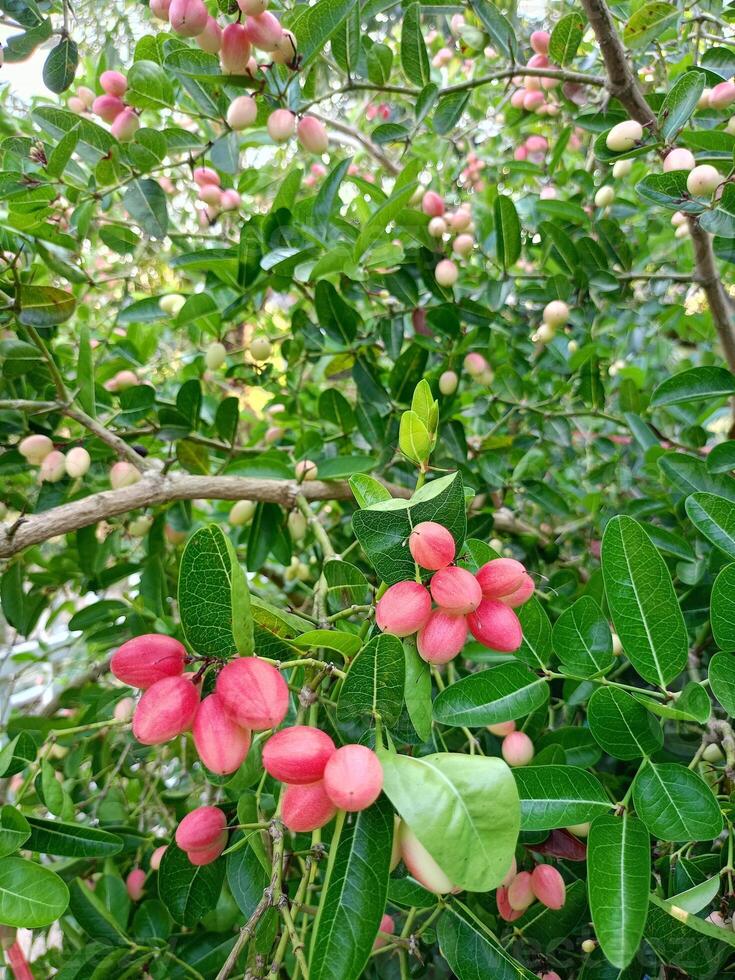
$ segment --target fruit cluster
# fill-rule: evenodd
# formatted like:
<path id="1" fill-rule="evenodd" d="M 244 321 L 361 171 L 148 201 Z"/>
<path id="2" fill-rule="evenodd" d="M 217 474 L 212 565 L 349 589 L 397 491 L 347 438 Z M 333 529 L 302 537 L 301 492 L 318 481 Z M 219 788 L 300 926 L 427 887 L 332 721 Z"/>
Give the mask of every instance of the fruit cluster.
<path id="1" fill-rule="evenodd" d="M 120 141 L 130 141 L 140 127 L 139 115 L 133 107 L 127 105 L 123 99 L 129 85 L 126 78 L 120 71 L 108 70 L 100 74 L 99 83 L 104 93 L 94 98 L 90 107 L 79 96 L 80 89 L 75 97 L 69 100 L 69 108 L 77 112 L 89 109 L 96 115 L 111 125 L 111 134 Z M 85 94 L 91 90 L 84 88 Z M 81 101 L 83 108 L 79 105 Z"/>
<path id="2" fill-rule="evenodd" d="M 60 481 L 66 474 L 74 479 L 83 477 L 90 468 L 91 458 L 87 450 L 80 446 L 70 448 L 66 454 L 55 448 L 51 439 L 43 434 L 34 434 L 24 438 L 18 445 L 18 450 L 28 463 L 34 466 L 39 466 L 39 481 L 54 483 Z"/>
<path id="3" fill-rule="evenodd" d="M 518 871 L 515 857 L 510 869 L 496 893 L 496 902 L 500 916 L 506 921 L 511 922 L 517 919 L 537 900 L 552 910 L 559 910 L 564 906 L 566 898 L 566 888 L 564 880 L 556 868 L 548 864 L 536 864 L 532 871 Z"/>
<path id="4" fill-rule="evenodd" d="M 427 589 L 420 581 L 403 581 L 389 587 L 378 601 L 376 609 L 376 623 L 382 631 L 401 637 L 417 634 L 417 651 L 425 661 L 435 664 L 447 663 L 459 654 L 465 643 L 468 629 L 479 642 L 495 651 L 514 652 L 522 643 L 521 626 L 514 609 L 528 600 L 534 592 L 533 581 L 520 562 L 509 558 L 494 559 L 481 567 L 476 574 L 454 564 L 456 549 L 454 538 L 446 528 L 435 522 L 428 521 L 417 524 L 409 536 L 408 547 L 418 568 L 434 572 Z"/>
<path id="5" fill-rule="evenodd" d="M 516 77 L 512 80 L 518 86 L 511 96 L 511 106 L 541 115 L 556 116 L 560 110 L 559 105 L 547 101 L 545 93 L 557 87 L 560 83 L 558 78 L 551 76 L 539 76 L 535 74 Z M 557 66 L 551 64 L 548 55 L 550 36 L 547 31 L 536 31 L 531 34 L 530 41 L 534 54 L 527 63 L 527 68 L 538 69 L 548 68 L 552 70 L 557 70 Z"/>

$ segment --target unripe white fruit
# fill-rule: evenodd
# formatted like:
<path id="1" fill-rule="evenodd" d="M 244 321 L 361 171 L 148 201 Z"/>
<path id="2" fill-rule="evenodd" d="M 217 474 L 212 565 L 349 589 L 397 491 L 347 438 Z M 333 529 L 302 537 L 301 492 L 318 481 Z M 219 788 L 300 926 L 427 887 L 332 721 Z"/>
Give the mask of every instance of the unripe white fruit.
<path id="1" fill-rule="evenodd" d="M 697 108 L 709 108 L 710 102 L 711 88 L 706 87 L 702 92 L 698 100 L 697 104 Z"/>
<path id="2" fill-rule="evenodd" d="M 542 322 L 532 338 L 537 342 L 542 344 L 546 344 L 552 341 L 556 333 L 556 328 L 546 322 Z"/>
<path id="3" fill-rule="evenodd" d="M 254 123 L 257 117 L 257 103 L 251 96 L 243 95 L 234 99 L 227 111 L 227 122 L 231 129 L 238 131 L 243 130 Z"/>
<path id="4" fill-rule="evenodd" d="M 457 254 L 464 257 L 470 254 L 474 247 L 474 238 L 468 234 L 460 234 L 455 239 L 452 245 L 453 251 Z"/>
<path id="5" fill-rule="evenodd" d="M 271 356 L 272 350 L 272 345 L 268 339 L 260 337 L 253 339 L 249 346 L 249 351 L 254 360 L 262 362 L 266 360 Z"/>
<path id="6" fill-rule="evenodd" d="M 439 389 L 441 394 L 445 396 L 451 396 L 457 390 L 458 384 L 458 376 L 456 372 L 449 370 L 442 373 L 439 379 Z"/>
<path id="7" fill-rule="evenodd" d="M 162 297 L 159 301 L 159 307 L 163 313 L 175 316 L 179 313 L 186 301 L 185 297 L 177 294 L 169 294 Z"/>
<path id="8" fill-rule="evenodd" d="M 109 475 L 110 483 L 113 489 L 121 489 L 132 485 L 138 482 L 141 478 L 141 474 L 134 465 L 126 461 L 119 461 L 111 467 Z"/>
<path id="9" fill-rule="evenodd" d="M 671 223 L 674 227 L 678 227 L 687 223 L 687 217 L 684 213 L 680 211 L 676 211 L 671 218 Z"/>
<path id="10" fill-rule="evenodd" d="M 721 749 L 719 745 L 715 743 L 711 743 L 706 746 L 701 757 L 708 762 L 713 763 L 721 761 L 724 757 Z"/>
<path id="11" fill-rule="evenodd" d="M 622 644 L 618 634 L 614 632 L 612 634 L 612 648 L 614 656 L 620 656 L 624 653 Z"/>
<path id="12" fill-rule="evenodd" d="M 729 119 L 725 129 L 725 132 L 731 135 L 735 135 L 735 115 Z"/>
<path id="13" fill-rule="evenodd" d="M 433 217 L 428 224 L 428 233 L 433 237 L 440 238 L 447 232 L 447 225 L 445 221 L 442 217 Z"/>
<path id="14" fill-rule="evenodd" d="M 48 436 L 41 434 L 36 434 L 26 437 L 19 443 L 18 450 L 23 457 L 32 465 L 40 465 L 46 457 L 52 452 L 54 447 L 52 441 Z"/>
<path id="15" fill-rule="evenodd" d="M 570 340 L 567 345 L 567 350 L 570 355 L 572 355 L 578 351 L 579 347 L 578 343 L 574 340 Z"/>
<path id="16" fill-rule="evenodd" d="M 317 479 L 318 471 L 317 466 L 313 461 L 306 459 L 297 462 L 294 470 L 296 478 L 301 481 L 311 481 Z"/>
<path id="17" fill-rule="evenodd" d="M 220 342 L 215 341 L 208 346 L 205 356 L 205 362 L 207 367 L 211 370 L 215 370 L 221 367 L 225 362 L 227 354 L 225 346 Z"/>
<path id="18" fill-rule="evenodd" d="M 256 505 L 253 501 L 247 500 L 238 500 L 232 507 L 229 514 L 229 523 L 234 526 L 242 526 L 248 523 L 252 520 L 256 509 Z"/>
<path id="19" fill-rule="evenodd" d="M 264 12 L 269 6 L 269 0 L 238 0 L 238 5 L 240 9 L 244 14 L 252 16 L 258 16 Z"/>
<path id="20" fill-rule="evenodd" d="M 642 139 L 643 133 L 643 128 L 641 124 L 634 120 L 626 120 L 614 126 L 608 133 L 606 139 L 606 145 L 609 150 L 613 152 L 625 152 L 631 149 Z"/>
<path id="21" fill-rule="evenodd" d="M 49 482 L 53 483 L 58 482 L 63 478 L 66 472 L 65 457 L 59 450 L 52 450 L 43 460 L 40 467 L 39 475 L 41 482 Z"/>
<path id="22" fill-rule="evenodd" d="M 595 195 L 594 202 L 597 207 L 604 208 L 612 204 L 615 196 L 615 192 L 611 186 L 607 185 L 599 188 Z"/>
<path id="23" fill-rule="evenodd" d="M 683 224 L 676 227 L 675 234 L 676 239 L 682 239 L 690 236 L 690 229 L 688 224 Z"/>
<path id="24" fill-rule="evenodd" d="M 287 523 L 289 532 L 292 539 L 297 542 L 302 540 L 305 536 L 307 528 L 307 521 L 303 514 L 297 510 L 292 510 L 288 516 Z"/>
<path id="25" fill-rule="evenodd" d="M 73 478 L 79 478 L 85 475 L 89 470 L 91 463 L 91 458 L 87 450 L 82 447 L 73 447 L 66 455 L 66 470 L 69 476 Z"/>
<path id="26" fill-rule="evenodd" d="M 586 953 L 590 953 L 594 952 L 597 947 L 596 941 L 591 939 L 586 939 L 581 945 L 582 951 Z"/>
<path id="27" fill-rule="evenodd" d="M 633 165 L 633 160 L 629 159 L 624 160 L 619 160 L 614 164 L 612 172 L 614 179 L 620 179 L 626 177 L 631 172 Z"/>
<path id="28" fill-rule="evenodd" d="M 553 300 L 546 305 L 543 311 L 542 318 L 543 322 L 553 327 L 559 327 L 564 325 L 568 322 L 570 313 L 568 305 L 564 301 L 558 300 Z"/>
<path id="29" fill-rule="evenodd" d="M 712 194 L 722 181 L 722 177 L 714 166 L 708 164 L 704 164 L 695 167 L 689 174 L 687 181 L 687 188 L 690 194 L 697 196 L 706 196 Z"/>
<path id="30" fill-rule="evenodd" d="M 668 153 L 663 163 L 663 172 L 670 172 L 679 170 L 690 171 L 695 167 L 696 163 L 694 156 L 687 148 L 675 148 Z"/>
<path id="31" fill-rule="evenodd" d="M 267 121 L 267 130 L 272 140 L 277 143 L 283 143 L 288 141 L 294 134 L 296 127 L 296 116 L 287 109 L 278 109 L 271 113 Z"/>
<path id="32" fill-rule="evenodd" d="M 587 837 L 589 834 L 591 824 L 588 822 L 566 826 L 566 830 L 578 837 Z"/>
<path id="33" fill-rule="evenodd" d="M 459 273 L 456 264 L 450 260 L 446 259 L 440 261 L 437 265 L 435 271 L 435 277 L 438 284 L 444 287 L 452 287 L 457 281 Z"/>

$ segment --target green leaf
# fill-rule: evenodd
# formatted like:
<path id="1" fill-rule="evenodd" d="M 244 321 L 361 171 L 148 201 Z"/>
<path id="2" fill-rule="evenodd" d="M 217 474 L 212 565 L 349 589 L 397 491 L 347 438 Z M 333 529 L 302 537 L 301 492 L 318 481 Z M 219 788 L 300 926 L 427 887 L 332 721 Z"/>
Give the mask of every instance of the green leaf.
<path id="1" fill-rule="evenodd" d="M 337 704 L 337 720 L 341 723 L 360 721 L 367 730 L 379 717 L 391 728 L 398 720 L 402 710 L 405 679 L 405 656 L 402 643 L 398 638 L 389 634 L 374 636 L 351 663 L 341 687 Z"/>
<path id="2" fill-rule="evenodd" d="M 717 801 L 708 785 L 695 773 L 681 765 L 670 763 L 653 764 L 649 762 L 637 774 L 633 787 L 633 799 L 637 814 L 654 837 L 667 841 L 688 841 L 713 840 L 722 830 L 723 818 Z"/>
<path id="3" fill-rule="evenodd" d="M 69 889 L 59 876 L 50 870 L 30 861 L 15 857 L 0 858 L 0 922 L 10 927 L 34 929 L 44 928 L 59 918 L 66 910 L 69 900 Z"/>
<path id="4" fill-rule="evenodd" d="M 428 461 L 431 451 L 431 438 L 424 424 L 414 411 L 409 410 L 403 413 L 401 417 L 399 433 L 399 448 L 406 458 L 417 464 L 424 464 Z"/>
<path id="5" fill-rule="evenodd" d="M 434 700 L 434 718 L 439 723 L 456 727 L 461 726 L 476 727 L 518 719 L 538 710 L 549 700 L 549 686 L 547 681 L 519 663 L 511 661 L 507 663 L 471 674 L 448 686 Z"/>
<path id="6" fill-rule="evenodd" d="M 49 52 L 43 67 L 43 81 L 47 88 L 54 93 L 59 94 L 67 90 L 73 82 L 79 62 L 78 45 L 69 37 L 62 37 L 58 44 Z"/>
<path id="7" fill-rule="evenodd" d="M 77 397 L 81 407 L 94 419 L 96 411 L 94 366 L 89 329 L 86 325 L 82 325 L 79 332 L 77 368 L 76 378 L 78 393 Z"/>
<path id="8" fill-rule="evenodd" d="M 48 811 L 54 815 L 59 816 L 64 806 L 65 798 L 63 789 L 56 777 L 56 773 L 54 769 L 48 761 L 44 759 L 41 765 L 41 795 L 44 803 Z"/>
<path id="9" fill-rule="evenodd" d="M 674 6 L 661 0 L 652 0 L 635 11 L 628 21 L 623 31 L 623 40 L 626 45 L 634 48 L 643 47 L 651 38 L 659 37 L 677 22 L 679 15 L 678 9 Z"/>
<path id="10" fill-rule="evenodd" d="M 175 921 L 183 926 L 192 927 L 208 912 L 215 908 L 224 878 L 226 861 L 219 859 L 207 865 L 198 867 L 191 864 L 186 853 L 172 843 L 168 845 L 163 857 L 158 875 L 159 897 Z"/>
<path id="11" fill-rule="evenodd" d="M 361 324 L 361 318 L 354 308 L 345 302 L 332 284 L 325 280 L 320 280 L 317 284 L 315 292 L 315 307 L 320 324 L 333 339 L 348 346 L 352 343 Z"/>
<path id="12" fill-rule="evenodd" d="M 384 750 L 378 750 L 384 773 L 384 791 L 402 818 L 452 882 L 462 889 L 484 892 L 496 887 L 507 873 L 515 849 L 520 823 L 520 808 L 516 786 L 511 771 L 501 759 L 450 753 L 438 753 L 416 758 Z"/>
<path id="13" fill-rule="evenodd" d="M 584 34 L 585 22 L 581 15 L 573 12 L 562 17 L 555 25 L 551 33 L 549 44 L 549 58 L 553 64 L 563 67 L 568 64 L 574 59 Z"/>
<path id="14" fill-rule="evenodd" d="M 699 532 L 731 559 L 735 559 L 735 503 L 714 494 L 706 493 L 694 493 L 686 499 L 685 506 L 687 515 Z"/>
<path id="15" fill-rule="evenodd" d="M 165 238 L 168 227 L 168 216 L 165 192 L 155 180 L 148 178 L 134 180 L 128 187 L 122 199 L 123 205 L 134 221 L 138 223 L 143 231 L 152 238 L 161 239 Z"/>
<path id="16" fill-rule="evenodd" d="M 21 812 L 13 806 L 6 804 L 0 808 L 0 858 L 4 858 L 19 849 L 29 837 L 31 832 L 28 822 Z"/>
<path id="17" fill-rule="evenodd" d="M 536 597 L 532 597 L 517 610 L 523 633 L 522 645 L 515 653 L 516 658 L 534 668 L 543 668 L 547 666 L 552 656 L 552 629 L 546 610 Z"/>
<path id="18" fill-rule="evenodd" d="M 76 147 L 79 137 L 79 126 L 75 126 L 66 133 L 59 141 L 57 145 L 49 154 L 46 172 L 49 177 L 56 178 L 61 177 Z"/>
<path id="19" fill-rule="evenodd" d="M 389 875 L 389 866 L 394 827 L 393 811 L 383 797 L 372 806 L 356 814 L 337 816 L 338 839 L 331 844 L 326 876 L 312 935 L 309 969 L 310 980 L 358 980 L 366 966 L 385 908 Z"/>
<path id="20" fill-rule="evenodd" d="M 643 199 L 673 211 L 680 210 L 688 214 L 700 214 L 704 209 L 704 205 L 700 202 L 691 199 L 686 186 L 687 173 L 682 171 L 673 171 L 665 173 L 648 175 L 636 185 L 636 191 Z M 651 148 L 646 146 L 640 149 L 647 153 Z M 628 156 L 635 155 L 631 152 Z"/>
<path id="21" fill-rule="evenodd" d="M 383 235 L 387 227 L 408 203 L 414 192 L 416 185 L 416 180 L 411 180 L 407 185 L 397 188 L 388 200 L 381 204 L 378 208 L 368 219 L 358 237 L 353 250 L 353 260 L 358 262 L 376 239 Z"/>
<path id="22" fill-rule="evenodd" d="M 506 58 L 513 58 L 517 47 L 514 30 L 507 18 L 501 13 L 496 5 L 488 0 L 470 0 L 471 7 L 490 36 L 494 47 Z"/>
<path id="23" fill-rule="evenodd" d="M 641 703 L 625 691 L 610 687 L 600 687 L 593 694 L 588 704 L 588 724 L 594 738 L 605 752 L 617 759 L 628 760 L 649 756 L 660 749 L 663 744 L 663 732 L 660 725 Z"/>
<path id="24" fill-rule="evenodd" d="M 735 717 L 735 656 L 731 653 L 717 653 L 711 658 L 708 669 L 708 675 L 712 692 L 722 706 L 731 717 Z"/>
<path id="25" fill-rule="evenodd" d="M 137 60 L 131 66 L 127 73 L 128 87 L 125 94 L 126 103 L 140 109 L 151 109 L 158 110 L 171 107 L 174 103 L 174 89 L 170 75 L 159 65 L 153 61 L 143 60 Z"/>
<path id="26" fill-rule="evenodd" d="M 541 831 L 561 828 L 590 821 L 602 813 L 609 811 L 612 805 L 597 777 L 581 768 L 567 765 L 535 765 L 513 770 L 521 803 L 521 831 Z"/>
<path id="27" fill-rule="evenodd" d="M 400 48 L 400 56 L 402 68 L 407 79 L 419 88 L 423 88 L 430 80 L 430 66 L 421 26 L 421 5 L 417 3 L 410 3 L 405 9 L 403 15 Z"/>
<path id="28" fill-rule="evenodd" d="M 590 596 L 581 596 L 572 606 L 562 612 L 552 628 L 552 642 L 555 652 L 568 672 L 577 676 L 588 677 L 606 673 L 615 664 L 611 631 L 602 611 L 596 601 Z"/>
<path id="29" fill-rule="evenodd" d="M 76 877 L 71 883 L 69 891 L 69 904 L 70 910 L 81 927 L 87 935 L 105 945 L 122 947 L 130 943 L 117 919 L 101 898 L 85 882 Z"/>
<path id="30" fill-rule="evenodd" d="M 327 601 L 330 611 L 338 611 L 355 604 L 364 604 L 370 600 L 370 589 L 367 579 L 361 570 L 354 565 L 340 559 L 335 559 L 324 562 L 323 572 L 327 585 Z"/>
<path id="31" fill-rule="evenodd" d="M 123 841 L 119 836 L 99 829 L 82 825 L 28 817 L 28 822 L 31 832 L 28 843 L 28 849 L 42 853 L 70 857 L 106 857 L 119 853 L 123 847 Z"/>
<path id="32" fill-rule="evenodd" d="M 587 850 L 588 896 L 595 933 L 604 954 L 613 965 L 621 969 L 631 962 L 641 942 L 645 925 L 651 874 L 650 841 L 648 833 L 642 822 L 625 811 L 621 817 L 605 814 L 597 817 L 591 825 Z"/>
<path id="33" fill-rule="evenodd" d="M 659 112 L 658 123 L 661 134 L 668 142 L 672 141 L 687 122 L 694 111 L 705 87 L 706 81 L 705 72 L 689 71 L 681 75 L 666 96 Z"/>
<path id="34" fill-rule="evenodd" d="M 403 640 L 403 645 L 405 653 L 405 677 L 404 698 L 410 721 L 419 737 L 424 741 L 428 741 L 431 736 L 432 724 L 432 702 L 431 698 L 432 686 L 430 666 L 419 655 L 416 648 L 415 638 L 410 637 Z"/>
<path id="35" fill-rule="evenodd" d="M 414 577 L 415 564 L 407 546 L 407 540 L 415 524 L 429 520 L 439 522 L 451 532 L 459 550 L 464 540 L 466 529 L 466 504 L 460 473 L 453 473 L 427 483 L 408 500 L 390 499 L 373 504 L 355 513 L 352 519 L 355 534 L 369 560 L 382 580 L 389 584 Z"/>
<path id="36" fill-rule="evenodd" d="M 324 49 L 331 36 L 335 33 L 352 11 L 358 0 L 320 0 L 320 2 L 303 10 L 293 23 L 288 25 L 297 39 L 300 58 L 300 68 L 302 72 Z"/>
<path id="37" fill-rule="evenodd" d="M 324 180 L 316 196 L 312 211 L 312 220 L 318 233 L 325 235 L 330 225 L 332 219 L 339 206 L 339 189 L 352 161 L 352 157 L 346 157 L 333 168 Z"/>
<path id="38" fill-rule="evenodd" d="M 684 403 L 695 400 L 721 398 L 735 393 L 735 375 L 724 368 L 708 366 L 692 368 L 679 373 L 665 380 L 654 390 L 650 404 L 652 408 Z"/>
<path id="39" fill-rule="evenodd" d="M 686 890 L 670 897 L 671 904 L 690 913 L 696 913 L 704 909 L 715 899 L 719 892 L 721 883 L 720 876 L 716 875 Z"/>
<path id="40" fill-rule="evenodd" d="M 680 452 L 672 452 L 659 457 L 657 464 L 669 482 L 678 490 L 686 494 L 698 491 L 712 493 L 735 502 L 735 479 L 728 475 L 709 472 L 704 461 Z"/>
<path id="41" fill-rule="evenodd" d="M 660 898 L 652 893 L 646 925 L 645 938 L 663 962 L 674 963 L 691 977 L 700 972 L 705 962 L 713 977 L 721 975 L 724 960 L 731 954 L 727 947 L 735 945 L 735 935 L 732 931 L 718 927 Z"/>
<path id="42" fill-rule="evenodd" d="M 349 483 L 356 501 L 361 508 L 367 508 L 379 503 L 393 499 L 390 493 L 385 486 L 373 477 L 367 475 L 357 474 L 354 476 L 350 477 Z"/>
<path id="43" fill-rule="evenodd" d="M 454 975 L 460 980 L 532 980 L 538 975 L 532 973 L 510 955 L 489 928 L 460 901 L 453 899 L 442 913 L 437 925 L 437 937 L 442 953 Z"/>
<path id="44" fill-rule="evenodd" d="M 181 560 L 178 599 L 182 627 L 187 641 L 193 650 L 202 655 L 226 658 L 234 654 L 249 655 L 254 651 L 253 626 L 246 578 L 230 541 L 217 525 L 209 525 L 198 530 L 189 538 Z"/>
<path id="45" fill-rule="evenodd" d="M 433 124 L 435 132 L 439 135 L 444 135 L 452 131 L 462 115 L 469 100 L 470 93 L 462 91 L 443 96 L 439 101 L 433 117 Z"/>
<path id="46" fill-rule="evenodd" d="M 688 650 L 687 632 L 667 567 L 641 525 L 628 516 L 616 516 L 606 525 L 602 545 L 602 566 L 606 592 L 613 622 L 627 656 L 635 670 L 647 681 L 665 688 L 686 666 Z"/>
<path id="47" fill-rule="evenodd" d="M 521 253 L 521 226 L 515 206 L 512 200 L 509 196 L 499 194 L 495 199 L 494 208 L 494 214 L 496 237 L 496 250 L 498 261 L 505 270 L 515 264 Z"/>
<path id="48" fill-rule="evenodd" d="M 354 657 L 359 651 L 362 645 L 361 639 L 353 634 L 333 629 L 314 629 L 305 632 L 291 641 L 294 646 L 303 649 L 314 649 L 323 648 L 334 650 L 346 659 Z"/>
<path id="49" fill-rule="evenodd" d="M 76 303 L 72 294 L 53 286 L 41 286 L 22 284 L 16 288 L 16 304 L 18 311 L 18 319 L 22 324 L 37 327 L 53 326 L 69 319 L 75 309 Z"/>

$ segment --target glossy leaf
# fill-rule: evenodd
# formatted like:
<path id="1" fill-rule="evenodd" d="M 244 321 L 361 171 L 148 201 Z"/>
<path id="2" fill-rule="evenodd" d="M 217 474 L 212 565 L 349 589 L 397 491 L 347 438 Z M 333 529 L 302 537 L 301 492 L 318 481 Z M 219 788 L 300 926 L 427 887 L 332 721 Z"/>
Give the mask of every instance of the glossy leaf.
<path id="1" fill-rule="evenodd" d="M 719 806 L 709 786 L 691 770 L 681 765 L 672 763 L 648 763 L 638 772 L 633 787 L 633 799 L 637 813 L 653 836 L 666 841 L 685 841 L 712 840 L 721 832 L 723 823 Z"/>
<path id="2" fill-rule="evenodd" d="M 69 891 L 62 879 L 50 869 L 17 857 L 5 857 L 0 860 L 0 919 L 5 925 L 20 928 L 34 929 L 46 927 L 60 917 L 66 909 L 69 901 Z"/>
<path id="3" fill-rule="evenodd" d="M 192 866 L 187 855 L 174 844 L 169 844 L 163 857 L 158 875 L 158 889 L 160 899 L 176 922 L 183 926 L 192 927 L 208 912 L 215 907 L 225 875 L 225 861 L 220 859 L 203 866 Z"/>
<path id="4" fill-rule="evenodd" d="M 610 810 L 612 805 L 597 777 L 583 769 L 569 765 L 536 765 L 513 769 L 521 804 L 521 829 L 525 831 L 542 831 L 589 822 L 602 813 Z"/>
<path id="5" fill-rule="evenodd" d="M 593 693 L 588 705 L 588 721 L 591 732 L 604 751 L 615 758 L 626 760 L 650 756 L 663 746 L 663 732 L 657 720 L 633 697 L 625 691 L 610 687 L 600 687 Z"/>
<path id="6" fill-rule="evenodd" d="M 549 697 L 548 682 L 519 663 L 511 662 L 471 674 L 448 686 L 434 700 L 434 717 L 440 724 L 473 727 L 518 719 L 524 717 L 544 705 Z"/>
<path id="7" fill-rule="evenodd" d="M 402 643 L 398 638 L 389 634 L 381 634 L 373 638 L 360 652 L 351 663 L 340 690 L 337 706 L 337 718 L 339 722 L 357 721 L 368 727 L 379 717 L 390 727 L 397 722 L 402 708 L 405 678 L 405 656 Z"/>
<path id="8" fill-rule="evenodd" d="M 577 676 L 588 677 L 606 673 L 615 663 L 611 631 L 608 624 L 597 602 L 590 596 L 581 596 L 572 606 L 564 610 L 554 624 L 552 638 L 554 650 L 568 672 Z"/>
<path id="9" fill-rule="evenodd" d="M 688 517 L 699 531 L 718 548 L 731 559 L 735 559 L 735 503 L 713 494 L 705 493 L 696 493 L 688 497 L 685 504 Z"/>
<path id="10" fill-rule="evenodd" d="M 455 898 L 443 911 L 437 925 L 437 933 L 442 952 L 455 976 L 460 980 L 482 980 L 486 977 L 491 977 L 495 980 L 533 980 L 535 975 L 511 956 L 483 921 L 477 918 L 465 904 Z"/>

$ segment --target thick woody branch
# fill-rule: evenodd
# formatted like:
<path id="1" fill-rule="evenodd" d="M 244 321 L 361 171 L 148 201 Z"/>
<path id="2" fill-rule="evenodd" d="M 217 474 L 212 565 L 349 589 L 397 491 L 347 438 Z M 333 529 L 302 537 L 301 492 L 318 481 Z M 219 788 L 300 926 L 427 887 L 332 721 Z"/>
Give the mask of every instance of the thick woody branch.
<path id="1" fill-rule="evenodd" d="M 605 0 L 581 0 L 599 44 L 609 80 L 608 88 L 612 95 L 620 101 L 631 117 L 655 133 L 657 129 L 656 117 L 642 94 L 632 69 L 627 60 L 625 52 Z M 729 369 L 735 372 L 735 326 L 728 297 L 717 270 L 710 237 L 699 225 L 694 217 L 689 217 L 689 225 L 694 251 L 696 276 L 692 278 L 699 282 L 704 290 Z"/>

